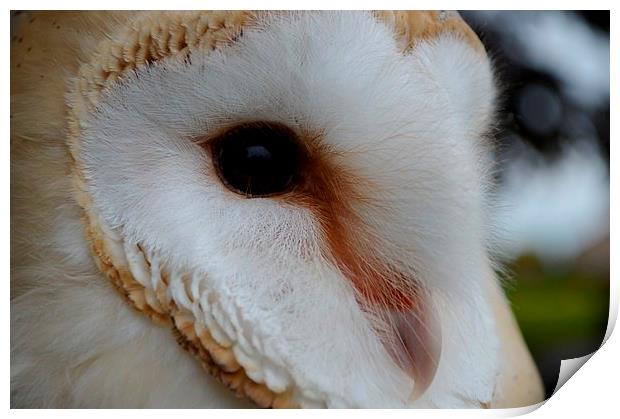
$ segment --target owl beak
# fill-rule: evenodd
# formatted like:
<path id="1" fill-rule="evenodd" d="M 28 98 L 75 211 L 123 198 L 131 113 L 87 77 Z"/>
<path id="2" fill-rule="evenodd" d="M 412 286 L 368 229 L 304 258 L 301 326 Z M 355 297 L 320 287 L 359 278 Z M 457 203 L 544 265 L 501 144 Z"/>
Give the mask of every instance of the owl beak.
<path id="1" fill-rule="evenodd" d="M 380 263 L 371 268 L 367 267 L 354 275 L 350 265 L 347 276 L 355 288 L 357 301 L 363 311 L 369 315 L 370 323 L 386 351 L 398 367 L 413 379 L 414 387 L 408 401 L 413 401 L 420 397 L 433 381 L 438 365 L 442 340 L 441 329 L 436 310 L 432 305 L 430 296 L 418 282 L 385 266 L 379 270 Z M 362 260 L 368 261 L 369 257 Z M 365 272 L 364 276 L 359 274 Z"/>
<path id="2" fill-rule="evenodd" d="M 441 331 L 438 322 L 428 307 L 423 307 L 419 303 L 416 309 L 404 312 L 392 311 L 385 313 L 389 323 L 388 334 L 382 340 L 383 345 L 394 361 L 402 370 L 414 380 L 414 386 L 413 391 L 408 401 L 413 401 L 419 398 L 432 383 L 438 364 L 441 347 Z"/>

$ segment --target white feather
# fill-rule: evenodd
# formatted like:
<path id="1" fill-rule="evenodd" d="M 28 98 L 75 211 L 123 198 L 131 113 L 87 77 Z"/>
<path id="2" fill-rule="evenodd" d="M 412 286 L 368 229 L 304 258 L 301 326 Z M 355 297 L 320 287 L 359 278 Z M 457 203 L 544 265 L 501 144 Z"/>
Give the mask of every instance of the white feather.
<path id="1" fill-rule="evenodd" d="M 325 400 L 328 406 L 383 407 L 476 406 L 491 399 L 497 372 L 497 339 L 483 283 L 492 273 L 486 250 L 485 188 L 489 162 L 483 137 L 493 110 L 494 90 L 489 62 L 462 40 L 448 34 L 418 44 L 409 54 L 400 53 L 392 31 L 365 12 L 292 13 L 247 30 L 233 45 L 210 53 L 195 53 L 187 60 L 171 57 L 134 73 L 107 91 L 97 111 L 83 125 L 82 153 L 89 190 L 105 223 L 131 243 L 138 243 L 177 272 L 199 272 L 203 282 L 191 289 L 217 294 L 217 308 L 211 313 L 217 322 L 229 322 L 241 353 L 253 352 L 265 364 L 286 371 L 310 399 Z M 269 199 L 245 199 L 227 190 L 215 175 L 211 161 L 195 141 L 231 121 L 273 120 L 297 129 L 324 132 L 322 141 L 339 156 L 338 162 L 360 178 L 373 180 L 373 203 L 355 208 L 376 239 L 375 253 L 413 274 L 426 286 L 437 311 L 445 339 L 435 381 L 421 399 L 409 404 L 413 382 L 395 366 L 377 341 L 344 276 L 322 257 L 318 222 L 306 208 Z M 84 247 L 78 215 L 73 207 L 70 213 L 58 211 L 58 227 L 72 230 L 46 234 L 48 245 L 81 255 L 60 264 L 57 284 L 51 271 L 23 301 L 25 306 L 53 291 L 55 301 L 35 310 L 19 310 L 21 301 L 14 302 L 12 325 L 24 322 L 32 326 L 13 332 L 15 362 L 12 374 L 17 385 L 35 392 L 20 404 L 67 403 L 86 406 L 227 406 L 232 400 L 185 355 L 165 330 L 159 330 L 133 314 L 96 273 Z M 180 302 L 192 307 L 181 283 L 170 286 Z M 73 286 L 70 272 L 75 272 L 87 287 Z M 69 366 L 62 359 L 73 356 Z"/>

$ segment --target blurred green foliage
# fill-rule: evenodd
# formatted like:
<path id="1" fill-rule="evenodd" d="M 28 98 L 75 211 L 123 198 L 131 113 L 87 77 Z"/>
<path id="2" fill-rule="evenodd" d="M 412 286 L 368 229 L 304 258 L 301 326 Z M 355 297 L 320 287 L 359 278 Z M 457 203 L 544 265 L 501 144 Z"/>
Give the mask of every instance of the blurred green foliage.
<path id="1" fill-rule="evenodd" d="M 549 397 L 555 386 L 561 360 L 585 355 L 596 350 L 602 342 L 607 325 L 609 306 L 609 271 L 604 269 L 594 271 L 581 269 L 577 266 L 569 267 L 545 267 L 534 255 L 524 255 L 507 267 L 508 277 L 504 282 L 504 288 L 527 343 L 541 371 Z"/>

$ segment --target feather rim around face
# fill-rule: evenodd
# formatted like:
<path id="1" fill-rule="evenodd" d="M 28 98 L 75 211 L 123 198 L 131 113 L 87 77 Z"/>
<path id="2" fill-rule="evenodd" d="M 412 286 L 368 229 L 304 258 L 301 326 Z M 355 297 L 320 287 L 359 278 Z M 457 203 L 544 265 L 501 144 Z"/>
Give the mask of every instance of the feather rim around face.
<path id="1" fill-rule="evenodd" d="M 246 26 L 261 21 L 266 12 L 230 11 L 208 12 L 149 12 L 138 15 L 125 32 L 101 43 L 92 56 L 92 61 L 82 65 L 72 87 L 68 93 L 69 113 L 68 119 L 69 131 L 68 142 L 73 160 L 73 177 L 76 199 L 84 211 L 91 250 L 100 269 L 136 309 L 160 324 L 173 326 L 178 342 L 198 358 L 206 370 L 238 395 L 247 397 L 262 407 L 299 407 L 299 401 L 294 399 L 290 389 L 273 388 L 252 379 L 252 373 L 240 365 L 234 352 L 221 337 L 197 323 L 195 317 L 184 302 L 194 299 L 190 288 L 180 279 L 158 269 L 152 255 L 147 255 L 138 247 L 124 243 L 123 238 L 109 228 L 100 216 L 88 192 L 87 181 L 83 173 L 80 155 L 81 124 L 96 109 L 103 91 L 128 73 L 170 56 L 186 56 L 195 51 L 210 51 L 232 44 Z M 403 52 L 409 51 L 421 40 L 435 37 L 444 32 L 450 32 L 462 38 L 477 51 L 484 55 L 484 48 L 472 30 L 454 13 L 442 11 L 373 11 L 375 18 L 392 28 Z"/>

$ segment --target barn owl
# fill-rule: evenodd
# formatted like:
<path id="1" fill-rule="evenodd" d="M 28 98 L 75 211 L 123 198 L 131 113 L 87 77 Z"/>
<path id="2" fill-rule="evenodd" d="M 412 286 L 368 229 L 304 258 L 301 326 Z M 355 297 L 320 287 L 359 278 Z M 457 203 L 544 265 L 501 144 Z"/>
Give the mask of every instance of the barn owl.
<path id="1" fill-rule="evenodd" d="M 13 407 L 380 407 L 399 408 L 512 407 L 532 404 L 543 399 L 539 377 L 495 276 L 488 219 L 491 161 L 489 136 L 496 94 L 490 62 L 480 41 L 455 12 L 299 12 L 189 11 L 185 12 L 46 12 L 21 15 L 11 46 L 12 241 L 11 284 L 11 393 Z"/>

